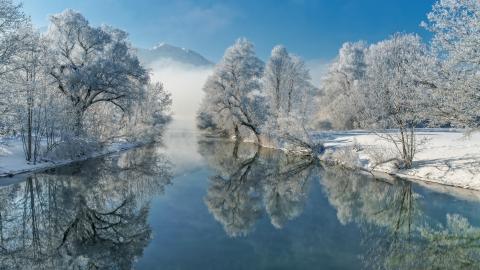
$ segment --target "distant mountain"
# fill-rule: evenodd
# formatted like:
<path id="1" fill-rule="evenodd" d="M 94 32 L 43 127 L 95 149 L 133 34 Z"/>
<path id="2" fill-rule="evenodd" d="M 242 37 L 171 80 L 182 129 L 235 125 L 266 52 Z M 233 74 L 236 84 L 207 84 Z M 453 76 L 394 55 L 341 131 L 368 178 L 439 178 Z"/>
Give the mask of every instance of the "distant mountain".
<path id="1" fill-rule="evenodd" d="M 148 66 L 154 63 L 159 62 L 178 62 L 184 64 L 195 66 L 211 66 L 214 64 L 198 53 L 189 49 L 181 48 L 168 44 L 164 43 L 160 43 L 160 44 L 150 49 L 137 49 L 138 56 L 140 60 L 144 65 Z"/>

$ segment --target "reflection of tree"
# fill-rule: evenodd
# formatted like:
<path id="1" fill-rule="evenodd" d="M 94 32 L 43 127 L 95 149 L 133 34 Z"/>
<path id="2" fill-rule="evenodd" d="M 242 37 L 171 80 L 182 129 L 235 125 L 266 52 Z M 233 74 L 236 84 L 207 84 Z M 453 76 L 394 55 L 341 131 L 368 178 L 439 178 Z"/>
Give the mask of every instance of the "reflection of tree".
<path id="1" fill-rule="evenodd" d="M 288 221 L 299 215 L 303 210 L 308 182 L 312 168 L 312 160 L 303 158 L 295 158 L 289 157 L 277 151 L 262 149 L 250 144 L 239 144 L 224 142 L 201 142 L 200 151 L 217 175 L 211 177 L 209 189 L 205 198 L 205 202 L 215 219 L 222 223 L 228 235 L 233 236 L 247 235 L 252 229 L 257 220 L 261 217 L 265 207 L 273 225 L 279 229 Z"/>
<path id="2" fill-rule="evenodd" d="M 427 223 L 414 228 L 410 234 L 407 235 L 399 234 L 394 242 L 386 229 L 376 236 L 377 240 L 370 244 L 376 244 L 369 254 L 366 255 L 364 260 L 368 269 L 480 269 L 480 229 L 471 226 L 467 219 L 456 214 L 454 215 L 447 214 L 447 218 L 446 225 Z M 373 234 L 373 230 L 369 232 L 370 238 Z M 385 239 L 383 242 L 377 239 Z"/>
<path id="3" fill-rule="evenodd" d="M 258 155 L 256 155 L 242 163 L 238 168 L 230 177 L 225 179 L 218 175 L 211 178 L 211 184 L 205 199 L 208 207 L 216 219 L 223 223 L 228 234 L 234 236 L 247 234 L 258 218 L 261 214 L 261 198 L 258 192 L 258 182 L 256 178 L 248 176 L 252 171 L 252 167 Z"/>
<path id="4" fill-rule="evenodd" d="M 164 158 L 150 149 L 142 148 L 113 157 L 81 163 L 65 169 L 60 169 L 54 174 L 38 174 L 21 183 L 0 189 L 0 263 L 4 268 L 69 269 L 131 269 L 135 258 L 141 255 L 151 236 L 151 232 L 147 222 L 149 207 L 147 196 L 163 191 L 164 186 L 170 183 L 170 166 Z"/>
<path id="5" fill-rule="evenodd" d="M 307 197 L 307 182 L 311 178 L 314 167 L 311 160 L 306 160 L 299 158 L 284 156 L 286 159 L 279 162 L 275 172 L 267 177 L 264 184 L 264 198 L 267 212 L 271 219 L 272 224 L 277 228 L 282 228 L 287 221 L 291 220 L 300 215 L 303 210 L 305 201 Z"/>
<path id="6" fill-rule="evenodd" d="M 114 263 L 122 269 L 128 269 L 132 268 L 133 259 L 142 254 L 143 249 L 150 238 L 151 232 L 146 221 L 148 214 L 148 207 L 144 206 L 137 210 L 132 198 L 126 198 L 123 202 L 107 210 L 95 208 L 90 208 L 86 202 L 79 202 L 77 205 L 77 211 L 75 217 L 64 231 L 61 242 L 57 249 L 67 256 L 73 254 L 77 258 L 88 258 L 89 269 L 93 266 L 96 268 L 111 268 L 113 263 L 110 259 L 115 258 Z"/>
<path id="7" fill-rule="evenodd" d="M 396 231 L 404 229 L 409 229 L 411 221 L 419 215 L 418 210 L 415 206 L 414 201 L 415 196 L 412 192 L 411 183 L 400 181 L 394 184 L 377 181 L 373 181 L 369 178 L 355 172 L 348 171 L 341 168 L 326 168 L 321 183 L 328 196 L 330 204 L 337 209 L 337 216 L 340 222 L 344 224 L 354 221 L 358 223 L 365 222 L 381 226 L 395 228 Z"/>
<path id="8" fill-rule="evenodd" d="M 337 209 L 337 217 L 342 224 L 354 222 L 359 225 L 363 236 L 362 242 L 365 249 L 363 259 L 366 269 L 476 269 L 480 267 L 480 229 L 472 227 L 468 222 L 468 220 L 457 215 L 447 215 L 447 223 L 444 227 L 437 221 L 422 213 L 419 200 L 420 196 L 414 192 L 411 182 L 397 181 L 390 183 L 375 181 L 356 173 L 336 168 L 326 168 L 321 182 L 328 196 L 330 204 Z"/>
<path id="9" fill-rule="evenodd" d="M 431 269 L 480 269 L 480 228 L 472 227 L 469 223 L 467 219 L 458 215 L 447 215 L 447 221 L 446 226 L 440 226 L 439 228 L 423 227 L 420 230 L 424 245 L 412 251 L 411 256 L 422 258 L 422 264 L 416 268 Z"/>

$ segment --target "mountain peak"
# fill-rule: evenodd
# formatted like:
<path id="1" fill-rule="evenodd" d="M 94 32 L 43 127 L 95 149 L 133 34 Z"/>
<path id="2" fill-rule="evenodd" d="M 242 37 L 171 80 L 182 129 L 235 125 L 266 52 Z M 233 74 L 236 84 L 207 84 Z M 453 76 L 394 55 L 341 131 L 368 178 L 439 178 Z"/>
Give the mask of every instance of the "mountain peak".
<path id="1" fill-rule="evenodd" d="M 211 66 L 214 64 L 198 53 L 194 51 L 184 48 L 177 47 L 167 43 L 161 42 L 156 45 L 150 49 L 138 49 L 138 55 L 141 62 L 147 66 L 152 64 L 156 62 L 165 61 L 172 61 L 195 66 Z"/>
<path id="2" fill-rule="evenodd" d="M 174 46 L 164 42 L 161 42 L 151 48 L 150 50 L 155 50 L 165 48 L 177 48 Z"/>

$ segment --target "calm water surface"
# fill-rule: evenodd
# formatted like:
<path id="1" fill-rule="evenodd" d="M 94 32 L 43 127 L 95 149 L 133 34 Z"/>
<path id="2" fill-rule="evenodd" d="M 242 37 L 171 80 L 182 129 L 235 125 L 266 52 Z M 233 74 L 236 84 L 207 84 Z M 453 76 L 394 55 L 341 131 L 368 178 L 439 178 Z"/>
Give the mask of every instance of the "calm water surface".
<path id="1" fill-rule="evenodd" d="M 0 189 L 0 251 L 1 269 L 247 269 L 480 269 L 480 202 L 433 191 L 408 182 L 400 181 L 391 182 L 375 180 L 352 172 L 322 166 L 309 159 L 287 156 L 280 152 L 224 142 L 187 140 L 175 135 L 163 145 L 152 145 L 105 158 L 80 163 L 28 177 Z"/>

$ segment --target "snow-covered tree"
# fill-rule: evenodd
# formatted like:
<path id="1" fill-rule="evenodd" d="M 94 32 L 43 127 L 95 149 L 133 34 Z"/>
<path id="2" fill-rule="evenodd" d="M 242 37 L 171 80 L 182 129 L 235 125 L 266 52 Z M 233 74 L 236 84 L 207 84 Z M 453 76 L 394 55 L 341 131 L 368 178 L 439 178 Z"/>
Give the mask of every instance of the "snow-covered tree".
<path id="1" fill-rule="evenodd" d="M 148 81 L 148 73 L 140 64 L 127 39 L 127 33 L 108 26 L 94 27 L 79 13 L 72 10 L 68 10 L 50 17 L 51 24 L 46 35 L 51 56 L 49 74 L 53 79 L 59 91 L 65 95 L 71 102 L 71 110 L 74 117 L 74 131 L 77 136 L 82 132 L 82 124 L 85 114 L 92 105 L 99 103 L 115 106 L 122 111 L 127 111 L 140 90 Z"/>
<path id="2" fill-rule="evenodd" d="M 292 67 L 291 59 L 285 47 L 281 46 L 277 46 L 273 48 L 273 49 L 269 60 L 266 65 L 264 77 L 266 93 L 267 93 L 271 100 L 271 108 L 275 113 L 276 116 L 279 116 L 282 105 L 282 101 L 287 98 L 288 90 L 288 85 L 287 87 L 288 80 L 287 76 L 288 74 L 288 70 Z"/>
<path id="3" fill-rule="evenodd" d="M 309 72 L 303 60 L 296 56 L 289 53 L 284 46 L 279 45 L 273 48 L 270 59 L 267 63 L 263 79 L 263 86 L 270 105 L 270 109 L 269 118 L 265 129 L 270 141 L 278 146 L 283 143 L 280 141 L 293 137 L 301 141 L 307 140 L 305 132 L 306 126 L 311 125 L 311 118 L 314 114 L 314 103 L 318 90 L 313 86 Z"/>
<path id="4" fill-rule="evenodd" d="M 8 90 L 8 94 L 0 96 L 1 102 L 9 105 L 8 114 L 3 116 L 0 125 L 2 129 L 14 134 L 20 134 L 23 140 L 26 160 L 36 162 L 38 157 L 49 159 L 64 158 L 75 158 L 90 151 L 98 150 L 100 143 L 121 139 L 140 141 L 159 138 L 166 123 L 170 120 L 169 109 L 171 102 L 170 94 L 159 84 L 151 84 L 147 71 L 141 66 L 127 39 L 127 33 L 107 26 L 92 27 L 80 13 L 67 10 L 51 17 L 51 24 L 47 33 L 43 36 L 26 23 L 16 31 L 16 35 L 22 37 L 16 45 L 15 52 L 2 67 L 0 89 Z"/>
<path id="5" fill-rule="evenodd" d="M 136 102 L 132 109 L 132 113 L 125 119 L 126 123 L 126 128 L 125 135 L 127 138 L 136 139 L 142 141 L 156 141 L 163 132 L 162 132 L 166 124 L 172 119 L 169 113 L 172 102 L 171 95 L 164 87 L 161 83 L 152 83 L 147 85 L 140 100 Z"/>
<path id="6" fill-rule="evenodd" d="M 264 69 L 264 63 L 255 55 L 253 44 L 243 38 L 236 41 L 234 45 L 227 49 L 220 63 L 216 65 L 214 72 L 208 79 L 203 89 L 205 95 L 197 118 L 199 128 L 236 136 L 237 140 L 241 138 L 242 129 L 254 134 L 260 143 L 261 125 L 265 120 L 268 111 L 265 100 L 265 96 L 262 92 L 261 84 L 260 80 Z"/>
<path id="7" fill-rule="evenodd" d="M 24 37 L 25 32 L 20 31 L 28 22 L 28 17 L 22 12 L 20 4 L 16 4 L 10 0 L 0 0 L 0 75 L 3 82 L 5 80 L 4 76 L 13 70 L 12 61 L 13 56 L 17 54 L 21 48 L 21 43 L 25 36 Z M 6 125 L 6 118 L 12 115 L 8 112 L 13 109 L 10 105 L 12 100 L 10 99 L 16 97 L 11 88 L 4 84 L 0 86 L 0 133 L 10 129 Z"/>
<path id="8" fill-rule="evenodd" d="M 42 154 L 43 154 L 61 138 L 63 132 L 67 127 L 71 127 L 63 114 L 65 113 L 65 101 L 63 97 L 56 94 L 50 86 L 50 81 L 47 72 L 47 47 L 39 32 L 29 25 L 25 25 L 23 28 L 19 29 L 17 34 L 22 36 L 22 40 L 17 45 L 17 52 L 13 55 L 9 61 L 8 68 L 10 71 L 3 74 L 1 87 L 9 90 L 10 95 L 6 97 L 8 101 L 9 113 L 2 120 L 3 126 L 8 128 L 12 134 L 19 134 L 22 138 L 26 160 L 35 163 Z M 45 144 L 41 144 L 42 139 L 44 139 Z"/>
<path id="9" fill-rule="evenodd" d="M 312 90 L 315 88 L 311 83 L 311 78 L 303 60 L 296 56 L 289 54 L 285 47 L 278 45 L 272 49 L 270 60 L 267 63 L 263 79 L 265 91 L 270 99 L 272 113 L 277 117 L 286 117 L 291 116 L 295 113 L 303 119 L 307 108 L 305 103 L 311 99 Z"/>
<path id="10" fill-rule="evenodd" d="M 320 117 L 330 122 L 333 128 L 338 129 L 350 129 L 359 127 L 360 123 L 359 114 L 362 109 L 362 97 L 359 87 L 359 82 L 364 78 L 366 69 L 365 56 L 367 49 L 365 42 L 358 42 L 352 43 L 348 42 L 343 44 L 336 59 L 330 66 L 328 72 L 322 81 L 322 87 L 325 94 L 321 103 Z"/>
<path id="11" fill-rule="evenodd" d="M 403 167 L 411 167 L 416 150 L 415 128 L 422 122 L 424 110 L 428 101 L 428 93 L 424 90 L 431 86 L 425 80 L 424 75 L 425 67 L 429 65 L 429 59 L 426 46 L 422 42 L 419 36 L 411 34 L 396 34 L 389 39 L 370 46 L 366 59 L 367 66 L 366 73 L 366 79 L 361 87 L 366 91 L 365 96 L 366 107 L 363 115 L 366 126 L 382 129 L 396 128 L 400 132 L 381 132 L 385 138 L 394 144 L 400 155 Z"/>
<path id="12" fill-rule="evenodd" d="M 23 140 L 26 160 L 35 162 L 39 153 L 41 132 L 44 127 L 44 119 L 42 115 L 43 110 L 42 105 L 45 105 L 46 78 L 45 69 L 46 50 L 45 43 L 40 39 L 40 34 L 30 27 L 27 27 L 21 30 L 24 37 L 17 54 L 11 60 L 11 67 L 15 70 L 5 77 L 10 80 L 9 84 L 16 93 L 15 97 L 12 101 L 15 105 L 16 122 L 21 125 L 19 128 Z"/>
<path id="13" fill-rule="evenodd" d="M 22 5 L 14 3 L 12 0 L 0 0 L 0 18 L 1 22 L 0 27 L 0 63 L 2 66 L 2 73 L 8 70 L 5 65 L 8 64 L 12 57 L 19 49 L 19 42 L 21 42 L 25 36 L 25 33 L 19 30 L 23 28 L 29 21 L 29 18 L 25 15 L 21 9 Z"/>
<path id="14" fill-rule="evenodd" d="M 476 0 L 440 0 L 434 4 L 432 11 L 428 15 L 428 21 L 421 24 L 433 33 L 432 44 L 432 50 L 439 60 L 435 76 L 431 79 L 436 89 L 433 101 L 438 115 L 441 121 L 446 121 L 463 127 L 480 128 L 480 108 L 479 104 L 480 88 L 480 2 Z"/>

